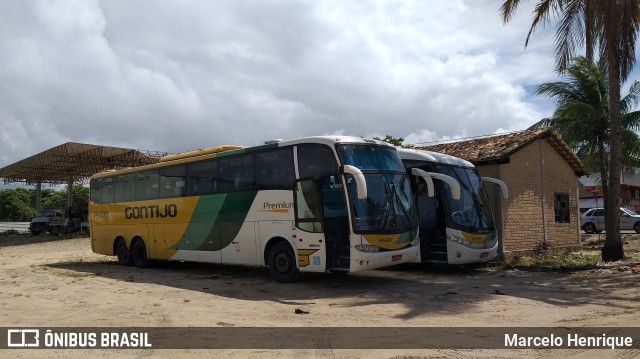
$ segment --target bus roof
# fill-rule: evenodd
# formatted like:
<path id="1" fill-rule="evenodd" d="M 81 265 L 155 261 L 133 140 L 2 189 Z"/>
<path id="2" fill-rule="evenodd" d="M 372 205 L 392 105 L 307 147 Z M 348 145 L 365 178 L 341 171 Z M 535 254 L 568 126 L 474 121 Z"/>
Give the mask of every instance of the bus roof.
<path id="1" fill-rule="evenodd" d="M 203 149 L 188 151 L 164 157 L 161 162 L 144 166 L 132 167 L 120 170 L 109 170 L 98 173 L 92 176 L 92 178 L 97 178 L 119 174 L 123 174 L 148 169 L 159 168 L 171 165 L 192 162 L 197 160 L 214 158 L 243 153 L 294 145 L 307 143 L 322 144 L 332 146 L 338 143 L 369 144 L 373 144 L 395 148 L 393 145 L 383 141 L 353 136 L 347 136 L 335 135 L 333 136 L 313 136 L 283 141 L 270 141 L 266 144 L 251 147 L 228 145 L 211 147 Z"/>
<path id="2" fill-rule="evenodd" d="M 447 164 L 457 166 L 473 168 L 475 167 L 472 163 L 461 158 L 441 153 L 423 150 L 410 149 L 402 148 L 398 148 L 398 152 L 402 160 L 413 160 L 430 162 L 435 163 Z"/>
<path id="3" fill-rule="evenodd" d="M 330 146 L 339 143 L 355 143 L 385 145 L 383 146 L 395 147 L 390 144 L 386 142 L 379 140 L 365 138 L 353 136 L 331 135 L 324 136 L 313 136 L 279 142 L 278 146 L 292 145 L 306 143 L 316 143 L 330 145 Z"/>

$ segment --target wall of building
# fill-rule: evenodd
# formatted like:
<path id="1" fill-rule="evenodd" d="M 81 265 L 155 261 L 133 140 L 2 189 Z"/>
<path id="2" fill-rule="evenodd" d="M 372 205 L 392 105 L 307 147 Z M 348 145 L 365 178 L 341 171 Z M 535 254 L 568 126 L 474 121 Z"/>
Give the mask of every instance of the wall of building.
<path id="1" fill-rule="evenodd" d="M 494 201 L 494 214 L 502 215 L 504 221 L 503 248 L 505 252 L 525 250 L 533 250 L 544 242 L 554 247 L 577 244 L 579 240 L 578 224 L 579 220 L 577 204 L 577 179 L 570 165 L 543 139 L 532 143 L 511 156 L 510 163 L 497 166 L 478 166 L 481 175 L 498 178 L 504 181 L 509 189 L 509 199 L 502 201 L 502 210 L 496 202 L 497 192 L 485 185 Z M 554 208 L 554 197 L 555 193 L 567 193 L 569 198 L 568 202 L 570 214 L 569 223 L 556 223 Z"/>
<path id="2" fill-rule="evenodd" d="M 579 224 L 580 220 L 579 216 L 578 199 L 578 180 L 573 170 L 557 151 L 554 150 L 546 141 L 542 141 L 545 145 L 543 149 L 545 165 L 544 167 L 545 181 L 545 194 L 546 204 L 545 209 L 546 213 L 548 234 L 547 240 L 553 247 L 560 246 L 566 246 L 579 244 L 580 234 Z M 569 223 L 560 223 L 556 221 L 554 209 L 554 195 L 557 193 L 567 193 L 569 196 Z"/>

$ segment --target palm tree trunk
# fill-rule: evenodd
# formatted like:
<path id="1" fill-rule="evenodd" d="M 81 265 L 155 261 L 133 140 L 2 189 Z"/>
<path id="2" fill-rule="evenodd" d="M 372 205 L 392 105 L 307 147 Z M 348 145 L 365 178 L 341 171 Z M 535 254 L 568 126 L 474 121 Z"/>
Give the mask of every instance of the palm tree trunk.
<path id="1" fill-rule="evenodd" d="M 609 191 L 608 186 L 608 172 L 607 174 L 608 168 L 608 161 L 606 152 L 605 147 L 604 138 L 600 137 L 598 139 L 598 148 L 600 161 L 600 167 L 601 183 L 603 203 L 603 208 L 609 208 L 608 203 L 608 195 Z"/>
<path id="2" fill-rule="evenodd" d="M 587 61 L 590 66 L 593 64 L 593 50 L 594 46 L 593 37 L 593 27 L 594 25 L 593 20 L 592 7 L 591 0 L 585 0 L 585 15 L 584 19 L 585 25 L 585 37 L 586 57 L 585 55 Z"/>
<path id="3" fill-rule="evenodd" d="M 621 158 L 621 139 L 622 133 L 620 95 L 620 65 L 618 55 L 618 46 L 617 42 L 618 36 L 616 24 L 617 19 L 616 0 L 611 0 L 609 4 L 608 14 L 604 20 L 608 22 L 607 45 L 606 52 L 607 56 L 609 79 L 609 110 L 611 135 L 610 142 L 609 183 L 609 191 L 607 201 L 608 206 L 605 210 L 605 226 L 606 234 L 605 241 L 602 251 L 602 261 L 616 261 L 624 258 L 624 254 L 620 231 L 620 216 L 619 212 L 620 202 L 619 196 L 620 190 Z"/>

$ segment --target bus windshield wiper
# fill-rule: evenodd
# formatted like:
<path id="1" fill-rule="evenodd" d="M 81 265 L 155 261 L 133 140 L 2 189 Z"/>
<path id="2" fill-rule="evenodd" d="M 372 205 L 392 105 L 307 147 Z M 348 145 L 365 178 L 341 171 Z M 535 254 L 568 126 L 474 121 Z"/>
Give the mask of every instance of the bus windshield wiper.
<path id="1" fill-rule="evenodd" d="M 394 228 L 396 224 L 395 216 L 396 218 L 395 210 L 395 206 L 393 196 L 394 194 L 388 182 L 383 177 L 385 191 L 385 195 L 382 214 L 378 229 L 383 229 L 388 228 L 387 223 L 391 224 Z"/>

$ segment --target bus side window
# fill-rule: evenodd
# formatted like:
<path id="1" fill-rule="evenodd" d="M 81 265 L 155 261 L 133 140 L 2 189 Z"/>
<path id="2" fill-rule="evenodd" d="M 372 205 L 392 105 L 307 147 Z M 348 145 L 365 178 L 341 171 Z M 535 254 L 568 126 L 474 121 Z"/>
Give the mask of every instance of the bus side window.
<path id="1" fill-rule="evenodd" d="M 237 165 L 233 170 L 234 174 L 235 190 L 239 191 L 248 190 L 253 190 L 255 186 L 254 165 L 254 159 L 253 154 L 246 154 L 239 157 Z"/>
<path id="2" fill-rule="evenodd" d="M 99 178 L 97 179 L 92 179 L 90 182 L 90 197 L 91 201 L 98 204 L 103 203 L 102 196 L 102 189 L 103 179 Z"/>
<path id="3" fill-rule="evenodd" d="M 181 197 L 186 195 L 186 166 L 182 165 L 180 166 L 175 166 L 163 168 L 160 171 L 160 197 L 164 198 Z"/>
<path id="4" fill-rule="evenodd" d="M 318 145 L 301 145 L 297 148 L 299 176 L 302 178 L 309 177 L 318 178 L 324 175 L 332 174 L 338 172 L 338 166 L 334 154 L 329 147 Z"/>
<path id="5" fill-rule="evenodd" d="M 188 165 L 187 176 L 188 180 L 187 181 L 189 187 L 188 191 L 189 195 L 206 195 L 215 193 L 215 176 L 217 172 L 217 162 L 213 160 L 193 163 Z"/>
<path id="6" fill-rule="evenodd" d="M 102 195 L 102 203 L 113 203 L 114 201 L 114 192 L 113 177 L 108 177 L 103 179 L 102 187 L 101 191 Z"/>
<path id="7" fill-rule="evenodd" d="M 221 159 L 218 162 L 218 192 L 228 192 L 248 190 L 253 190 L 255 187 L 255 181 L 253 159 L 253 154 L 246 154 L 242 155 Z"/>
<path id="8" fill-rule="evenodd" d="M 136 173 L 136 200 L 142 200 L 157 199 L 159 195 L 159 175 L 157 170 L 147 170 Z"/>
<path id="9" fill-rule="evenodd" d="M 136 180 L 135 173 L 128 174 L 124 174 L 120 175 L 114 177 L 114 196 L 116 202 L 124 202 L 131 201 L 135 200 L 135 190 Z"/>
<path id="10" fill-rule="evenodd" d="M 256 184 L 258 190 L 275 189 L 290 189 L 295 179 L 293 167 L 293 158 L 291 148 L 284 148 L 276 150 L 264 152 L 256 154 Z"/>
<path id="11" fill-rule="evenodd" d="M 297 182 L 294 189 L 295 193 L 296 227 L 308 232 L 319 233 L 323 231 L 321 217 L 320 202 L 316 188 L 313 180 L 308 179 Z"/>

